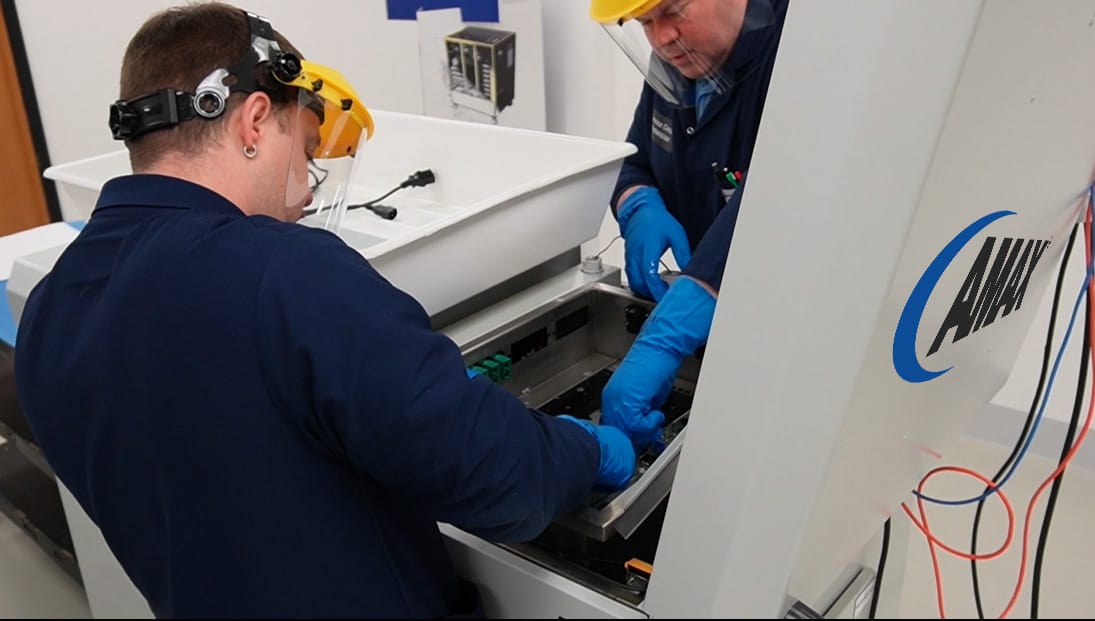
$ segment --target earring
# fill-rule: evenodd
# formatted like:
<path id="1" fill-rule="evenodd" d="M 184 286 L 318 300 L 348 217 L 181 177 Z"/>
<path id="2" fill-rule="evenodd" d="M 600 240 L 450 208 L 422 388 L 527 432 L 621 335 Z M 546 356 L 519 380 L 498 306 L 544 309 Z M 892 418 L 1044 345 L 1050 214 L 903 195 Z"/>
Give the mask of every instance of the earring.
<path id="1" fill-rule="evenodd" d="M 257 152 L 257 146 L 253 145 L 248 145 L 243 147 L 243 153 L 248 159 L 252 159 L 256 156 Z"/>

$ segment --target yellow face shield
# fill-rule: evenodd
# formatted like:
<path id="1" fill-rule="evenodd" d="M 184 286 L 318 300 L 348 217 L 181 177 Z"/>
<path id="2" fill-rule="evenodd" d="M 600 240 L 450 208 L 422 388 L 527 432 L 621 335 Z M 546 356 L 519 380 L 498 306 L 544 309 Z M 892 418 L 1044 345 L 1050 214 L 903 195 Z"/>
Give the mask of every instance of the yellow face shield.
<path id="1" fill-rule="evenodd" d="M 354 156 L 361 139 L 361 132 L 365 131 L 365 140 L 371 138 L 374 129 L 373 120 L 367 109 L 360 101 L 346 79 L 337 70 L 307 61 L 300 61 L 301 71 L 297 77 L 284 83 L 301 89 L 302 94 L 309 93 L 315 97 L 306 104 L 320 116 L 320 144 L 313 155 L 316 159 L 333 157 Z"/>
<path id="2" fill-rule="evenodd" d="M 173 88 L 167 88 L 129 100 L 117 100 L 110 108 L 109 126 L 116 140 L 135 140 L 144 134 L 198 119 L 213 120 L 224 114 L 232 93 L 252 93 L 261 90 L 259 76 L 268 74 L 280 83 L 294 88 L 298 99 L 290 108 L 287 130 L 292 137 L 284 199 L 284 213 L 279 214 L 280 219 L 293 222 L 311 214 L 319 225 L 336 230 L 340 224 L 349 182 L 353 177 L 354 157 L 360 144 L 373 136 L 373 119 L 345 78 L 336 70 L 300 59 L 296 53 L 281 51 L 272 26 L 265 18 L 243 10 L 250 29 L 250 47 L 240 59 L 228 66 L 216 68 L 199 83 L 192 93 Z"/>
<path id="3" fill-rule="evenodd" d="M 346 206 L 346 197 L 356 169 L 355 156 L 361 144 L 371 138 L 374 128 L 373 119 L 352 88 L 340 73 L 330 68 L 306 61 L 300 61 L 300 74 L 282 83 L 299 88 L 295 118 L 291 124 L 293 140 L 286 191 L 286 207 L 292 220 L 294 215 L 304 223 L 337 232 L 341 225 Z"/>
<path id="4" fill-rule="evenodd" d="M 735 44 L 752 31 L 768 27 L 774 20 L 774 11 L 767 0 L 749 1 L 744 17 L 732 11 L 730 4 L 711 0 L 591 0 L 590 14 L 605 30 L 641 73 L 652 89 L 664 100 L 674 106 L 684 108 L 696 107 L 711 96 L 726 93 L 734 87 L 737 77 L 728 63 Z"/>

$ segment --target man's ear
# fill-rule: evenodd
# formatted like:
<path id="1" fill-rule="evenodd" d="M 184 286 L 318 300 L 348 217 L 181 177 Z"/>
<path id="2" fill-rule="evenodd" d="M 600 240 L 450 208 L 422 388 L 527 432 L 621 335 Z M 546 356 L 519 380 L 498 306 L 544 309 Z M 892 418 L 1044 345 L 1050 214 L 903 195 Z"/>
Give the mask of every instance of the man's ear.
<path id="1" fill-rule="evenodd" d="M 269 121 L 273 120 L 274 111 L 272 102 L 267 94 L 262 92 L 254 92 L 249 95 L 237 109 L 238 115 L 237 131 L 243 147 L 256 147 L 263 136 L 263 132 L 269 131 Z"/>

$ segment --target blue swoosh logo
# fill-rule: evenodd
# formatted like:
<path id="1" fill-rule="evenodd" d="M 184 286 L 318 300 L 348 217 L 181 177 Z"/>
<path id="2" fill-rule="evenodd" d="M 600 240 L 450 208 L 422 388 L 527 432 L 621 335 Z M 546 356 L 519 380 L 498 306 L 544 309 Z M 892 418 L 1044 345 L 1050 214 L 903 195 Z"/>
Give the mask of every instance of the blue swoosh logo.
<path id="1" fill-rule="evenodd" d="M 990 224 L 1003 217 L 1016 214 L 1012 211 L 999 211 L 989 214 L 972 223 L 952 239 L 935 258 L 921 277 L 907 300 L 898 322 L 893 341 L 893 366 L 900 377 L 911 383 L 917 383 L 929 381 L 949 371 L 952 367 L 937 371 L 926 370 L 919 362 L 915 349 L 917 333 L 923 312 L 934 289 L 949 265 L 961 250 L 982 230 Z"/>

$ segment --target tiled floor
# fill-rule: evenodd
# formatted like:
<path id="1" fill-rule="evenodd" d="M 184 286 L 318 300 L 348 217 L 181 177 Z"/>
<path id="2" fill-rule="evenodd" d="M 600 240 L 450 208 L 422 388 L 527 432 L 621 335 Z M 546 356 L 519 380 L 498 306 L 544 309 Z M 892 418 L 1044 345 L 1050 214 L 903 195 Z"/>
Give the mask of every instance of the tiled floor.
<path id="1" fill-rule="evenodd" d="M 1095 602 L 1089 590 L 1095 579 L 1095 539 L 1089 529 L 1095 524 L 1095 472 L 1078 468 L 1069 471 L 1057 502 L 1041 585 L 1039 616 L 1043 618 L 1095 618 Z M 0 516 L 0 618 L 90 618 L 89 608 L 81 588 L 9 520 Z M 980 564 L 981 588 L 985 613 L 991 619 L 999 616 L 1014 589 L 1021 546 L 1021 525 L 1031 493 L 1056 464 L 1049 459 L 1031 455 L 1004 489 L 1015 506 L 1017 524 L 1016 541 L 1001 558 Z M 914 528 L 908 540 L 906 565 L 900 599 L 901 618 L 938 618 L 931 564 L 924 538 Z M 947 617 L 953 618 L 975 618 L 968 560 L 959 560 L 944 552 L 940 554 Z M 960 549 L 968 547 L 974 506 L 960 507 L 929 507 L 929 519 L 935 534 L 948 544 Z M 991 476 L 1007 456 L 1008 448 L 965 437 L 957 445 L 949 463 L 970 467 Z M 1007 529 L 1005 510 L 995 501 L 986 505 L 982 525 L 981 552 L 996 548 Z M 941 475 L 926 491 L 939 497 L 956 498 L 978 494 L 982 489 L 971 479 Z M 1023 592 L 1010 618 L 1030 618 L 1029 599 L 1031 575 L 1028 570 Z M 1033 563 L 1033 548 L 1049 489 L 1039 503 L 1032 535 L 1030 567 Z M 892 585 L 883 588 L 884 596 L 894 597 Z"/>

